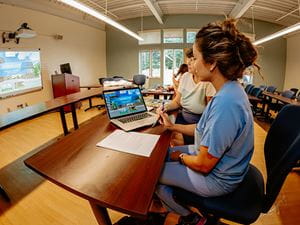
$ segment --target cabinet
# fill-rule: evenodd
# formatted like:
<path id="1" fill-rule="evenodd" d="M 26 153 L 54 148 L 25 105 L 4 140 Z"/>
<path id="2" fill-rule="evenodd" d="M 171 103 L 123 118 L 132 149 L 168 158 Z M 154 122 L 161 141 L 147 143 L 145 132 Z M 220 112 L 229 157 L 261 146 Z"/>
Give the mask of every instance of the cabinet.
<path id="1" fill-rule="evenodd" d="M 54 98 L 56 98 L 62 96 L 68 95 L 73 93 L 80 92 L 80 81 L 79 77 L 71 74 L 67 74 L 66 73 L 62 74 L 51 75 L 52 82 L 53 94 Z M 69 112 L 71 111 L 71 107 L 69 106 L 65 106 L 64 109 L 65 112 Z M 80 107 L 81 104 L 77 104 L 77 107 Z"/>

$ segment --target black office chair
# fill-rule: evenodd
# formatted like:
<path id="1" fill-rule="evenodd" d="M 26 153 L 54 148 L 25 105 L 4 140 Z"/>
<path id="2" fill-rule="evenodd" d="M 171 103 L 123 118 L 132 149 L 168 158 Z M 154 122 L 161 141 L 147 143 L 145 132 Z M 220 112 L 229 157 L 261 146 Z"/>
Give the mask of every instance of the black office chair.
<path id="1" fill-rule="evenodd" d="M 266 90 L 267 86 L 265 85 L 260 85 L 259 88 L 263 90 L 262 91 Z"/>
<path id="2" fill-rule="evenodd" d="M 293 99 L 296 98 L 298 90 L 300 89 L 297 88 L 292 88 L 289 90 L 294 92 L 294 96 L 292 97 Z M 300 92 L 299 91 L 299 93 L 300 93 Z M 298 95 L 299 95 L 299 94 L 298 93 Z"/>
<path id="3" fill-rule="evenodd" d="M 256 97 L 256 99 L 249 99 L 250 102 L 252 107 L 251 106 L 252 110 L 252 111 L 255 116 L 259 114 L 262 114 L 263 113 L 263 109 L 258 107 L 258 104 L 263 102 L 263 99 L 262 94 L 263 90 L 262 89 L 258 87 L 255 87 L 251 90 L 250 95 Z"/>
<path id="4" fill-rule="evenodd" d="M 280 112 L 274 121 L 267 135 L 264 147 L 265 159 L 267 171 L 266 193 L 264 190 L 264 181 L 260 172 L 255 166 L 251 165 L 243 181 L 235 191 L 227 195 L 216 197 L 202 197 L 179 188 L 175 188 L 174 193 L 176 199 L 181 203 L 198 208 L 202 213 L 213 221 L 218 221 L 219 218 L 222 218 L 243 224 L 250 224 L 256 221 L 261 213 L 267 213 L 276 199 L 287 176 L 300 158 L 300 116 L 300 106 L 291 105 L 287 105 Z"/>
<path id="5" fill-rule="evenodd" d="M 266 89 L 267 92 L 274 93 L 276 91 L 277 87 L 273 86 L 268 86 Z"/>
<path id="6" fill-rule="evenodd" d="M 272 103 L 269 105 L 270 109 L 274 110 L 275 112 L 279 112 L 284 106 L 285 104 L 277 100 L 275 103 Z M 286 98 L 292 99 L 294 95 L 294 92 L 289 90 L 286 90 L 282 92 L 281 95 L 282 96 Z"/>
<path id="7" fill-rule="evenodd" d="M 248 84 L 245 88 L 245 91 L 248 95 L 250 93 L 255 86 L 252 84 Z"/>
<path id="8" fill-rule="evenodd" d="M 134 75 L 133 78 L 133 83 L 137 85 L 138 85 L 138 88 L 139 86 L 141 90 L 146 81 L 146 75 Z"/>

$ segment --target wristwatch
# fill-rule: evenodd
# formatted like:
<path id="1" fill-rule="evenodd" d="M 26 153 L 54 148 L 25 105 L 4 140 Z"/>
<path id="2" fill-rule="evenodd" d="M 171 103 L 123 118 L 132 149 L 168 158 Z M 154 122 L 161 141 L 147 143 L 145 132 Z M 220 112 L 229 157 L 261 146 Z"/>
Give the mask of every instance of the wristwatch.
<path id="1" fill-rule="evenodd" d="M 181 153 L 179 156 L 179 163 L 183 165 L 185 165 L 185 163 L 183 157 L 183 156 L 187 154 L 183 153 Z"/>

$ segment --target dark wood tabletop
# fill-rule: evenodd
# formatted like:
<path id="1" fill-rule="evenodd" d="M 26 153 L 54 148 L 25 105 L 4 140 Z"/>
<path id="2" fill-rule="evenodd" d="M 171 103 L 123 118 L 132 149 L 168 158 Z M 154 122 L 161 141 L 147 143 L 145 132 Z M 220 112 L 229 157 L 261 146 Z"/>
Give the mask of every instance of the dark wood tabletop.
<path id="1" fill-rule="evenodd" d="M 164 160 L 170 140 L 170 131 L 166 131 L 160 126 L 139 130 L 147 133 L 162 134 L 150 157 L 144 157 L 120 152 L 99 147 L 95 145 L 117 128 L 109 122 L 105 114 L 94 119 L 89 123 L 74 132 L 29 158 L 25 160 L 25 164 L 41 175 L 58 185 L 90 201 L 90 203 L 104 208 L 109 208 L 138 217 L 146 217 L 163 164 Z M 112 224 L 107 222 L 103 224 Z M 103 223 L 98 220 L 99 224 Z"/>
<path id="2" fill-rule="evenodd" d="M 249 101 L 253 101 L 260 102 L 263 100 L 259 98 L 248 94 L 247 96 L 248 96 Z"/>
<path id="3" fill-rule="evenodd" d="M 81 88 L 85 88 L 89 89 L 96 88 L 100 88 L 103 86 L 99 84 L 95 84 L 97 85 L 83 85 L 79 87 Z"/>
<path id="4" fill-rule="evenodd" d="M 29 106 L 18 110 L 1 115 L 0 116 L 0 130 L 8 127 L 23 121 L 29 119 L 36 117 L 44 113 L 61 108 L 63 106 L 78 102 L 78 101 L 87 99 L 91 97 L 96 96 L 102 93 L 102 88 L 98 88 L 100 89 L 87 90 L 64 96 L 63 96 L 44 102 Z"/>
<path id="5" fill-rule="evenodd" d="M 300 102 L 294 99 L 287 98 L 281 95 L 276 94 L 264 91 L 263 94 L 263 95 L 268 96 L 281 102 L 285 104 L 289 104 L 300 105 Z"/>

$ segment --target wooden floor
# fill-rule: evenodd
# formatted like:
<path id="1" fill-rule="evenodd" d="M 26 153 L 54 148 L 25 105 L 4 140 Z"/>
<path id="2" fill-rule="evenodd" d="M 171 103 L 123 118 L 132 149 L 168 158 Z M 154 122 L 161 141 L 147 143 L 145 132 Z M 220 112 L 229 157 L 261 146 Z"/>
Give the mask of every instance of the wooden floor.
<path id="1" fill-rule="evenodd" d="M 0 132 L 0 183 L 7 191 L 12 200 L 10 204 L 0 197 L 0 225 L 98 225 L 87 201 L 47 181 L 29 169 L 24 165 L 23 160 L 39 150 L 40 147 L 48 144 L 62 137 L 62 130 L 58 113 L 50 113 L 43 116 L 19 124 Z M 300 224 L 300 218 L 298 215 L 300 211 L 300 197 L 299 193 L 300 181 L 300 175 L 299 171 L 293 171 L 288 177 L 280 194 L 275 204 L 268 214 L 262 215 L 255 224 L 264 225 L 296 225 Z M 266 133 L 261 127 L 255 124 L 255 153 L 253 157 L 252 162 L 265 174 L 264 160 L 263 155 L 263 145 Z M 88 104 L 85 100 L 81 110 L 78 110 L 78 120 L 81 124 L 98 115 L 102 111 L 95 108 L 86 112 L 83 110 Z M 123 215 L 117 212 L 109 211 L 113 222 L 116 221 Z M 68 113 L 67 120 L 69 127 L 72 127 L 71 117 Z M 172 225 L 172 216 L 167 222 Z M 234 224 L 227 221 L 223 221 L 227 224 Z"/>

